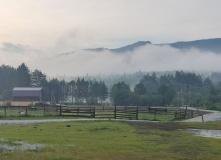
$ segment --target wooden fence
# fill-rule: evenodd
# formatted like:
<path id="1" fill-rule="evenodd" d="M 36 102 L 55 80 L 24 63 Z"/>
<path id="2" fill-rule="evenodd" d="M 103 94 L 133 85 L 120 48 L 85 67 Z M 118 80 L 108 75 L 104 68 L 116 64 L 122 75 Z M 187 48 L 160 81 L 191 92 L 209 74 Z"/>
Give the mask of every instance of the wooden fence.
<path id="1" fill-rule="evenodd" d="M 56 107 L 42 107 L 26 106 L 0 106 L 0 116 L 24 116 L 31 115 L 29 116 L 46 115 L 58 115 L 57 110 L 56 112 Z"/>
<path id="2" fill-rule="evenodd" d="M 181 118 L 190 118 L 196 116 L 200 116 L 207 113 L 201 112 L 198 111 L 200 110 L 194 110 L 171 108 L 160 107 L 134 106 L 76 106 L 53 106 L 49 107 L 21 106 L 0 106 L 0 116 L 17 116 L 21 115 L 22 116 L 34 116 L 51 115 L 79 117 L 95 118 L 116 119 L 127 119 L 138 120 L 139 114 L 153 114 L 155 120 L 157 114 L 167 114 L 174 115 L 174 117 L 178 119 Z"/>
<path id="3" fill-rule="evenodd" d="M 113 118 L 118 119 L 134 119 L 138 120 L 138 106 L 136 107 L 119 107 L 115 106 L 114 116 L 116 116 Z"/>
<path id="4" fill-rule="evenodd" d="M 96 112 L 95 117 L 98 118 L 115 119 L 113 118 L 117 117 L 115 115 L 115 106 L 96 106 Z"/>
<path id="5" fill-rule="evenodd" d="M 95 118 L 95 107 L 70 107 L 64 106 L 66 107 L 59 106 L 59 113 L 60 117 L 62 115 L 69 116 L 84 117 L 88 117 Z"/>
<path id="6" fill-rule="evenodd" d="M 115 106 L 111 107 L 106 107 L 104 108 L 103 106 L 97 107 L 65 107 L 59 106 L 59 115 L 73 116 L 82 117 L 102 118 L 113 119 L 138 119 L 138 107 L 119 107 Z"/>
<path id="7" fill-rule="evenodd" d="M 38 106 L 0 106 L 0 115 L 5 116 L 28 116 L 26 115 L 32 116 L 53 115 L 67 116 L 78 117 L 96 118 L 117 119 L 130 119 L 137 120 L 138 118 L 139 113 L 152 113 L 156 115 L 157 114 L 167 113 L 167 109 L 163 108 L 151 107 L 145 107 L 123 106 L 92 106 L 94 107 L 88 106 L 77 106 L 79 107 L 71 106 L 63 106 L 59 105 L 61 106 L 42 107 Z"/>
<path id="8" fill-rule="evenodd" d="M 206 114 L 211 113 L 208 111 L 199 111 L 198 108 L 195 110 L 188 109 L 187 107 L 185 108 L 181 108 L 181 109 L 174 112 L 174 114 L 175 118 L 179 119 L 180 118 L 184 118 L 182 119 L 188 118 L 192 118 L 196 116 L 202 116 L 202 122 L 203 120 L 203 115 Z"/>

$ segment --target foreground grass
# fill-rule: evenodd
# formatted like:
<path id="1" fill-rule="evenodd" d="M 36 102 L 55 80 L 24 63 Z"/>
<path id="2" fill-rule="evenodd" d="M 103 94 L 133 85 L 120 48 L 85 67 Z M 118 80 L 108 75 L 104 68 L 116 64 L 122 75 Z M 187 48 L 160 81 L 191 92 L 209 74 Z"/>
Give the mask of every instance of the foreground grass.
<path id="1" fill-rule="evenodd" d="M 2 138 L 12 140 L 22 140 L 33 143 L 45 144 L 49 146 L 39 151 L 35 152 L 29 151 L 24 151 L 21 155 L 21 151 L 17 152 L 2 154 L 0 159 L 104 159 L 117 158 L 122 157 L 130 159 L 131 149 L 135 152 L 140 148 L 134 146 L 142 146 L 142 142 L 138 138 L 135 133 L 135 129 L 128 125 L 120 123 L 114 122 L 72 122 L 70 123 L 53 123 L 37 125 L 13 126 L 0 126 L 0 134 Z M 71 127 L 67 127 L 68 124 Z"/>
<path id="2" fill-rule="evenodd" d="M 47 159 L 52 160 L 71 160 L 77 159 L 84 160 L 88 159 L 101 160 L 106 159 L 111 160 L 124 159 L 130 160 L 139 159 L 166 159 L 164 160 L 179 159 L 181 160 L 194 159 L 206 160 L 211 159 L 220 159 L 221 154 L 220 150 L 221 146 L 221 140 L 210 138 L 197 137 L 187 133 L 177 131 L 177 129 L 193 128 L 216 129 L 221 129 L 221 122 L 217 123 L 158 123 L 136 122 L 123 122 L 102 121 L 98 122 L 78 122 L 56 123 L 51 123 L 35 125 L 26 125 L 0 126 L 0 137 L 10 141 L 18 141 L 22 140 L 31 143 L 45 144 L 48 146 L 40 150 L 28 151 L 2 152 L 0 155 L 0 159 L 3 160 L 15 159 L 30 160 L 28 159 L 39 160 L 43 160 Z"/>
<path id="3" fill-rule="evenodd" d="M 164 157 L 166 157 L 162 159 L 181 159 L 186 160 L 199 159 L 203 160 L 210 159 L 220 159 L 221 154 L 220 152 L 221 144 L 221 140 L 210 138 L 198 137 L 187 133 L 176 131 L 179 129 L 196 128 L 201 129 L 221 129 L 221 122 L 217 123 L 154 123 L 149 123 L 143 124 L 145 123 L 136 124 L 132 123 L 131 125 L 135 127 L 142 140 L 146 142 L 145 144 L 147 147 L 151 156 L 151 158 L 156 159 L 161 159 Z"/>

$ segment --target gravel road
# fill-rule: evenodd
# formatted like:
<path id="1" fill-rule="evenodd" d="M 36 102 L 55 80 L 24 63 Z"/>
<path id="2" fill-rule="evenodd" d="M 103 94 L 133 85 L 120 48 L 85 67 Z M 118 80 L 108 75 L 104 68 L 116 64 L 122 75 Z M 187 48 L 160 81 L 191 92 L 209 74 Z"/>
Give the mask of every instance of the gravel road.
<path id="1" fill-rule="evenodd" d="M 220 111 L 204 110 L 198 110 L 201 111 L 208 111 L 212 113 L 206 114 L 205 114 L 202 116 L 197 117 L 181 121 L 184 122 L 205 122 L 216 121 L 220 121 L 221 119 L 221 113 Z M 196 108 L 194 108 L 188 107 L 188 109 L 196 110 Z"/>
<path id="2" fill-rule="evenodd" d="M 144 122 L 155 122 L 157 121 L 141 120 L 131 120 L 115 119 L 49 119 L 47 120 L 0 120 L 0 125 L 17 125 L 34 124 L 48 123 L 53 122 L 63 122 L 80 121 L 110 121 L 108 120 L 115 121 L 130 121 L 137 122 L 135 121 Z"/>
<path id="3" fill-rule="evenodd" d="M 53 122 L 63 122 L 78 121 L 95 121 L 100 119 L 49 119 L 47 120 L 0 120 L 0 125 L 15 125 L 34 124 L 46 123 Z"/>

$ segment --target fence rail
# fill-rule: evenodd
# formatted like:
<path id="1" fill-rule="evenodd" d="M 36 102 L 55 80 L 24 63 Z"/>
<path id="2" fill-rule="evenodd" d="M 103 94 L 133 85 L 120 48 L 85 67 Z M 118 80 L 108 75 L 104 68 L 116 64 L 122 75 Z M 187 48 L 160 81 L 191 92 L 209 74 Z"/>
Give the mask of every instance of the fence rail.
<path id="1" fill-rule="evenodd" d="M 0 116 L 22 116 L 26 115 L 25 116 L 29 115 L 31 116 L 48 115 L 58 115 L 57 110 L 56 112 L 56 107 L 43 107 L 21 106 L 0 106 Z"/>
<path id="2" fill-rule="evenodd" d="M 140 114 L 144 115 L 149 114 L 153 114 L 155 120 L 158 114 L 163 114 L 174 115 L 175 118 L 183 118 L 190 117 L 199 116 L 207 113 L 201 112 L 198 110 L 176 109 L 172 108 L 158 107 L 136 106 L 63 106 L 59 105 L 61 106 L 40 107 L 42 106 L 0 106 L 0 116 L 40 116 L 47 115 L 66 116 L 79 117 L 96 118 L 117 119 L 132 119 L 137 120 Z"/>
<path id="3" fill-rule="evenodd" d="M 59 109 L 60 116 L 61 115 L 68 115 L 82 117 L 91 117 L 95 118 L 95 108 L 93 107 L 94 108 L 90 107 L 64 107 L 60 106 Z"/>

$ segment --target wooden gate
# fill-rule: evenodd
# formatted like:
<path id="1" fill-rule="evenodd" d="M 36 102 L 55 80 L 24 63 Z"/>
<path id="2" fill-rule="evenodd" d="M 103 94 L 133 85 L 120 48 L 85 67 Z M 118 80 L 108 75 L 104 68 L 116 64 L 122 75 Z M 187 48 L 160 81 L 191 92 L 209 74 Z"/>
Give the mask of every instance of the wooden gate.
<path id="1" fill-rule="evenodd" d="M 66 116 L 71 115 L 69 116 L 84 117 L 88 117 L 95 118 L 95 108 L 89 107 L 64 107 L 60 106 L 59 109 L 60 115 L 64 115 Z"/>
<path id="2" fill-rule="evenodd" d="M 115 105 L 115 119 L 126 119 L 137 120 L 138 118 L 138 107 L 116 107 Z"/>

